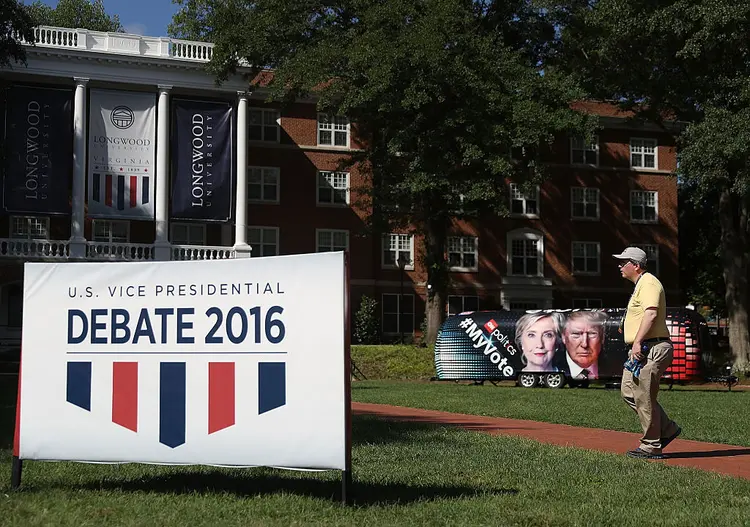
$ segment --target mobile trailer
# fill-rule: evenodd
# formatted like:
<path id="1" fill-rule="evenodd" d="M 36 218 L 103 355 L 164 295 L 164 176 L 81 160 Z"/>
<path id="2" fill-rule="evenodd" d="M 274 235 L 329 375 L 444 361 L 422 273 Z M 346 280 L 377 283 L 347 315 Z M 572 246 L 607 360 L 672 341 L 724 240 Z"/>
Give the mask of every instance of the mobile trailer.
<path id="1" fill-rule="evenodd" d="M 566 384 L 585 386 L 592 380 L 615 382 L 620 381 L 630 345 L 626 345 L 619 329 L 625 314 L 625 308 L 595 310 L 585 309 L 571 309 L 492 311 L 465 312 L 448 317 L 440 329 L 435 346 L 435 364 L 438 380 L 452 380 L 491 381 L 514 380 L 522 387 L 546 386 L 558 389 Z M 662 378 L 671 383 L 684 383 L 706 379 L 707 370 L 713 351 L 713 345 L 705 319 L 695 311 L 684 308 L 668 308 L 667 324 L 674 347 L 674 359 Z M 541 320 L 548 316 L 555 321 L 545 326 L 553 332 L 548 337 L 548 342 L 554 337 L 554 348 L 545 352 L 552 357 L 545 365 L 531 364 L 525 357 L 535 360 L 529 352 L 523 352 L 523 335 L 517 335 L 517 327 L 526 320 Z M 596 342 L 590 342 L 589 360 L 595 354 L 595 367 L 590 367 L 588 376 L 574 375 L 576 367 L 569 356 L 568 348 L 574 348 L 571 325 L 574 320 L 593 320 L 600 328 L 597 334 L 589 327 L 590 335 Z M 538 331 L 527 329 L 526 334 L 537 336 Z"/>

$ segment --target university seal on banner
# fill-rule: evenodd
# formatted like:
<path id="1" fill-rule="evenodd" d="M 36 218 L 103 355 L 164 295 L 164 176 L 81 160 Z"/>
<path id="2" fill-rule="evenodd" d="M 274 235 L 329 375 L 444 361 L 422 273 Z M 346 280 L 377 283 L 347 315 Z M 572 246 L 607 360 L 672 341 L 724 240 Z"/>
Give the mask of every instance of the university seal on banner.
<path id="1" fill-rule="evenodd" d="M 119 129 L 129 129 L 133 124 L 135 119 L 133 110 L 126 106 L 117 106 L 112 110 L 111 119 L 112 124 Z"/>

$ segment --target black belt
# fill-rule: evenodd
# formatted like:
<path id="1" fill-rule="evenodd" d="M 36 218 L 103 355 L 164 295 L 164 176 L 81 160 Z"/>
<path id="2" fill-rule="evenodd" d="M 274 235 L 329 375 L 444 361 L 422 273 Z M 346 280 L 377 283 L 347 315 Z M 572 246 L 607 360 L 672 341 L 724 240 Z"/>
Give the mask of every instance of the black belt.
<path id="1" fill-rule="evenodd" d="M 641 342 L 644 343 L 655 343 L 667 341 L 669 341 L 672 339 L 669 337 L 654 337 L 656 338 L 645 339 Z"/>

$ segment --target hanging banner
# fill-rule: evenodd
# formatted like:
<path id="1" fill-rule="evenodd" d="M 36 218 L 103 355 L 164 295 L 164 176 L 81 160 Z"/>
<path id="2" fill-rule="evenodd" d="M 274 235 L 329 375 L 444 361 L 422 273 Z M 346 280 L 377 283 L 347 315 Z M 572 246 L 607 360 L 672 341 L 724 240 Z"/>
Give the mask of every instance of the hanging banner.
<path id="1" fill-rule="evenodd" d="M 73 164 L 72 105 L 72 91 L 65 89 L 40 88 L 23 86 L 13 86 L 7 89 L 5 141 L 5 172 L 3 184 L 3 203 L 5 211 L 13 213 L 32 214 L 70 214 L 70 192 Z"/>
<path id="2" fill-rule="evenodd" d="M 187 100 L 175 100 L 173 108 L 174 120 L 172 154 L 174 161 L 172 191 L 172 217 L 176 219 L 189 219 L 209 221 L 227 221 L 230 217 L 232 189 L 232 107 L 229 103 L 206 102 Z"/>
<path id="3" fill-rule="evenodd" d="M 90 90 L 89 146 L 88 153 L 88 215 L 92 217 L 111 218 L 154 219 L 155 155 L 155 123 L 156 117 L 155 94 L 104 90 Z"/>

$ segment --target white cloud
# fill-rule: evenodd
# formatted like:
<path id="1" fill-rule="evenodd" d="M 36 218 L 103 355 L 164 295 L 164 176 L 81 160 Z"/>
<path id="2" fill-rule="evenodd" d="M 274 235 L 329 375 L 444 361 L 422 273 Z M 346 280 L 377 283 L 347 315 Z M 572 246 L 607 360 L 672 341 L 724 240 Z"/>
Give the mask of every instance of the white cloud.
<path id="1" fill-rule="evenodd" d="M 123 26 L 126 33 L 145 36 L 146 35 L 147 27 L 145 24 L 139 23 L 130 23 Z"/>

